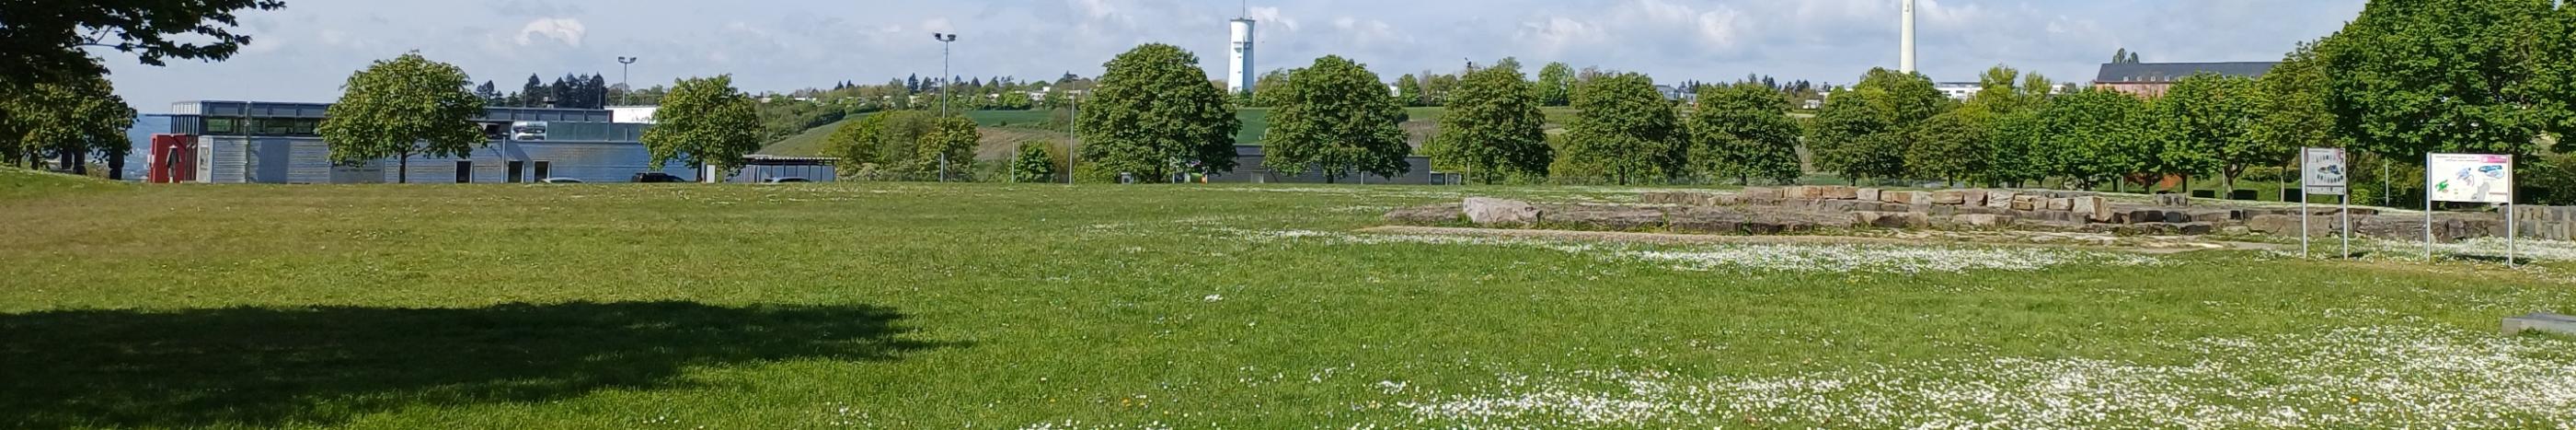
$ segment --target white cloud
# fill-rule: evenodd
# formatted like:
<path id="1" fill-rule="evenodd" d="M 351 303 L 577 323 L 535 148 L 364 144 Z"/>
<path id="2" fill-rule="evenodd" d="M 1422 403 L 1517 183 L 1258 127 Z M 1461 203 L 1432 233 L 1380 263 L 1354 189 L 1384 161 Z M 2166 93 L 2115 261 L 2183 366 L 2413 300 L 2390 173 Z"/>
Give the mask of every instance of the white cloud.
<path id="1" fill-rule="evenodd" d="M 570 47 L 581 47 L 588 30 L 580 20 L 568 18 L 540 18 L 529 22 L 522 27 L 517 34 L 515 40 L 518 44 L 524 46 L 534 44 L 538 38 L 550 39 Z"/>

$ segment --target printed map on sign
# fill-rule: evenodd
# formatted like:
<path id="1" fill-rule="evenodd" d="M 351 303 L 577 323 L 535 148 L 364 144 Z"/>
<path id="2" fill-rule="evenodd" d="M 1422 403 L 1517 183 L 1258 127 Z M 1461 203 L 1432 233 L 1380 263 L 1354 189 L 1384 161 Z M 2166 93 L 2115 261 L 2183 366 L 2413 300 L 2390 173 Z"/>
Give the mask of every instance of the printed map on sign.
<path id="1" fill-rule="evenodd" d="M 2302 167 L 2305 193 L 2312 195 L 2345 195 L 2348 178 L 2345 154 L 2342 149 L 2330 148 L 2306 148 L 2304 152 Z"/>
<path id="2" fill-rule="evenodd" d="M 2428 156 L 2428 174 L 2427 183 L 2428 195 L 2435 201 L 2481 203 L 2511 203 L 2513 186 L 2511 157 L 2500 155 L 2432 154 Z"/>

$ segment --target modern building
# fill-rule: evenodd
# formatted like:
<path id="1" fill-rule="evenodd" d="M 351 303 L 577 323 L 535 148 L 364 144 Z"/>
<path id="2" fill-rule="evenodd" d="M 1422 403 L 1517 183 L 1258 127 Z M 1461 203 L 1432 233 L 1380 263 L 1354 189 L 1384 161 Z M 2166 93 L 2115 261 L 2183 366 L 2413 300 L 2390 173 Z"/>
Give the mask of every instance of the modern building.
<path id="1" fill-rule="evenodd" d="M 1975 82 L 1944 82 L 1935 84 L 1935 88 L 1948 97 L 1960 101 L 1965 101 L 1971 98 L 1983 88 L 1981 83 Z"/>
<path id="2" fill-rule="evenodd" d="M 411 183 L 495 183 L 534 182 L 549 178 L 567 178 L 588 182 L 628 182 L 638 173 L 660 172 L 686 179 L 699 177 L 680 160 L 663 169 L 651 168 L 649 153 L 639 141 L 646 124 L 616 123 L 610 110 L 490 107 L 477 118 L 490 141 L 464 157 L 411 156 L 408 160 L 382 159 L 351 165 L 331 162 L 329 148 L 316 132 L 329 104 L 221 101 L 175 102 L 169 114 L 145 116 L 130 133 L 145 161 L 138 170 L 185 170 L 184 181 L 218 183 L 381 183 L 401 180 L 406 165 Z M 156 142 L 152 135 L 177 136 L 167 142 Z"/>
<path id="3" fill-rule="evenodd" d="M 2118 91 L 2148 98 L 2162 97 L 2178 80 L 2200 73 L 2211 73 L 2235 77 L 2260 78 L 2279 63 L 2273 62 L 2213 62 L 2209 63 L 2113 63 L 2103 64 L 2094 83 L 2095 88 Z"/>

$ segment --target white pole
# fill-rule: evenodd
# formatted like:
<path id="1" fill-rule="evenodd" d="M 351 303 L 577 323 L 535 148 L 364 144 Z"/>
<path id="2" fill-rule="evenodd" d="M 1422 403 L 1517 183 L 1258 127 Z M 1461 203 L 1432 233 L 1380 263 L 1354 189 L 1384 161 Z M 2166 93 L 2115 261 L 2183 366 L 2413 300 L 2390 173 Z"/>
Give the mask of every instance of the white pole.
<path id="1" fill-rule="evenodd" d="M 2342 209 L 2341 220 L 2343 231 L 2341 247 L 2342 258 L 2349 259 L 2353 256 L 2350 249 L 2352 233 L 2350 213 L 2349 189 L 2347 186 L 2346 193 L 2340 199 L 2342 203 Z"/>
<path id="2" fill-rule="evenodd" d="M 2433 227 L 2433 203 L 2434 197 L 2430 191 L 2430 172 L 2432 157 L 2432 153 L 2427 153 L 2425 157 L 2427 172 L 2426 193 L 2424 205 L 2425 260 L 2429 263 L 2434 261 L 2434 247 L 2435 239 Z"/>
<path id="3" fill-rule="evenodd" d="M 2311 242 L 2310 235 L 2311 231 L 2310 220 L 2313 216 L 2309 203 L 2312 197 L 2302 185 L 2300 199 L 2301 205 L 2299 214 L 2301 218 L 2301 242 L 2302 258 L 2310 257 Z"/>

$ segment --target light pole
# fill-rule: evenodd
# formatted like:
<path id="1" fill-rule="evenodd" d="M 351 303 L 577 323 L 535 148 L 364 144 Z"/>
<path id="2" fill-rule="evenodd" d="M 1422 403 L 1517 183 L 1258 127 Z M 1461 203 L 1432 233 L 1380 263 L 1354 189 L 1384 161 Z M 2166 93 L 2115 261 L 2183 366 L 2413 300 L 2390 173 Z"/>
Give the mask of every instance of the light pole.
<path id="1" fill-rule="evenodd" d="M 1065 167 L 1067 176 L 1066 182 L 1069 186 L 1075 183 L 1075 170 L 1078 162 L 1080 142 L 1079 134 L 1079 97 L 1074 96 L 1072 90 L 1065 89 L 1069 105 L 1069 136 L 1067 152 L 1067 163 Z"/>
<path id="2" fill-rule="evenodd" d="M 621 105 L 629 102 L 622 99 L 631 99 L 631 94 L 634 90 L 631 86 L 631 65 L 640 60 L 636 57 L 629 57 L 621 56 L 616 58 L 621 65 L 621 79 L 620 86 L 624 88 L 622 96 Z"/>
<path id="3" fill-rule="evenodd" d="M 950 69 L 950 45 L 959 38 L 957 34 L 949 33 L 934 33 L 934 39 L 942 43 L 943 53 L 943 73 L 940 78 L 941 100 L 941 119 L 946 121 L 949 114 L 950 92 L 949 87 L 953 84 L 949 77 L 953 75 Z M 947 150 L 943 147 L 940 154 L 940 165 L 939 182 L 945 182 L 948 167 Z"/>

